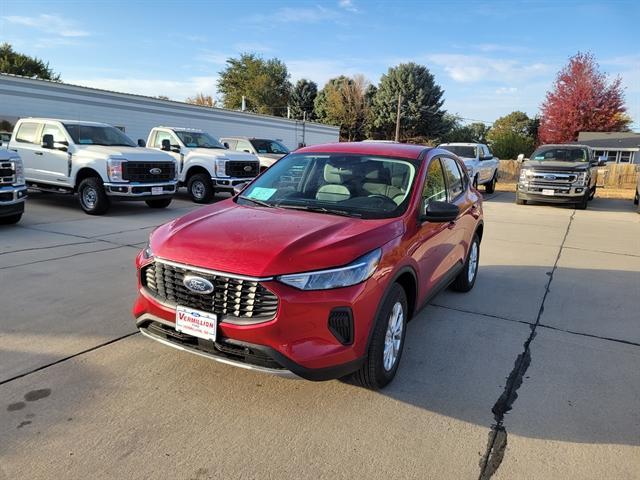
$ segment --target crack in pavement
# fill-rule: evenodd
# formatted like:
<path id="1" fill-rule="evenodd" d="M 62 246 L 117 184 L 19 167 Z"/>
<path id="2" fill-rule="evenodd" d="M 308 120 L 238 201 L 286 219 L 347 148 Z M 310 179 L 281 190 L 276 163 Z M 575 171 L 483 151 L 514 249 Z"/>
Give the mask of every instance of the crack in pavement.
<path id="1" fill-rule="evenodd" d="M 103 249 L 95 250 L 84 252 L 78 252 L 71 254 L 53 258 L 36 260 L 36 261 L 13 265 L 0 267 L 0 270 L 4 270 L 37 264 L 47 262 L 70 258 L 78 256 L 91 254 L 114 250 L 122 248 L 133 248 L 139 251 L 139 247 L 132 245 L 119 245 L 118 245 Z"/>
<path id="2" fill-rule="evenodd" d="M 565 234 L 548 279 L 535 323 L 529 326 L 531 331 L 523 346 L 523 351 L 517 356 L 502 393 L 492 408 L 495 422 L 490 431 L 486 450 L 480 461 L 480 471 L 479 480 L 489 480 L 500 466 L 503 460 L 507 445 L 508 434 L 504 425 L 504 417 L 512 408 L 518 396 L 517 392 L 523 382 L 524 376 L 531 363 L 531 353 L 530 346 L 536 335 L 536 331 L 544 311 L 545 302 L 547 297 L 567 238 L 576 213 L 575 209 L 569 219 Z"/>
<path id="3" fill-rule="evenodd" d="M 97 243 L 96 240 L 88 240 L 88 241 L 59 244 L 38 247 L 34 247 L 14 250 L 4 252 L 0 252 L 0 256 L 5 255 L 34 251 L 46 250 L 52 248 L 80 245 L 95 243 Z"/>

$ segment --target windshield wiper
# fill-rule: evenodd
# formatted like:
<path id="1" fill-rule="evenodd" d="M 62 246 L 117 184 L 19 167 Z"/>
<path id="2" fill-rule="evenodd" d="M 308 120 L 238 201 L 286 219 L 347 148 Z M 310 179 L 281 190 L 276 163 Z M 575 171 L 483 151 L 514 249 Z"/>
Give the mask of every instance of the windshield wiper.
<path id="1" fill-rule="evenodd" d="M 240 196 L 237 198 L 248 201 L 257 205 L 263 206 L 269 208 L 276 208 L 276 205 L 271 204 L 260 200 L 244 196 Z"/>
<path id="2" fill-rule="evenodd" d="M 362 217 L 361 214 L 344 210 L 335 209 L 318 206 L 300 205 L 286 205 L 278 204 L 276 205 L 282 208 L 289 209 L 303 210 L 320 213 L 332 214 L 341 216 L 352 217 Z"/>

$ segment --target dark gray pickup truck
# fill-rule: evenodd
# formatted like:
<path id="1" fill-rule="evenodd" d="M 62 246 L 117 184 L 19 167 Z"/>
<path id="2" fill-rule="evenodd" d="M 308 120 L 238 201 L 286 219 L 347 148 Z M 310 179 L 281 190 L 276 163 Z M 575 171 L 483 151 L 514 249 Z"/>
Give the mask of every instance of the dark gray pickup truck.
<path id="1" fill-rule="evenodd" d="M 516 196 L 516 203 L 522 205 L 530 201 L 556 203 L 572 203 L 579 209 L 586 209 L 589 200 L 593 199 L 596 192 L 596 167 L 606 164 L 604 159 L 595 159 L 591 148 L 584 145 L 564 144 L 562 145 L 542 145 L 535 150 L 530 159 L 523 163 L 520 173 Z"/>

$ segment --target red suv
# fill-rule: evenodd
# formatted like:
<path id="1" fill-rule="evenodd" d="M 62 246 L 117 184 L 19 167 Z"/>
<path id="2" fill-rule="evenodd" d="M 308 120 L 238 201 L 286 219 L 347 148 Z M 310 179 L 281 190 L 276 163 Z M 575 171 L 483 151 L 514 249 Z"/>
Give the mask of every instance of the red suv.
<path id="1" fill-rule="evenodd" d="M 460 292 L 472 289 L 476 278 L 483 228 L 481 196 L 471 185 L 462 162 L 451 152 L 421 146 L 364 142 L 321 145 L 301 149 L 279 160 L 235 197 L 198 210 L 162 226 L 152 233 L 148 246 L 138 255 L 139 293 L 133 312 L 140 332 L 159 342 L 229 364 L 282 375 L 293 375 L 312 380 L 325 380 L 354 374 L 356 380 L 369 388 L 381 388 L 392 380 L 400 363 L 408 320 L 439 291 L 448 286 Z"/>

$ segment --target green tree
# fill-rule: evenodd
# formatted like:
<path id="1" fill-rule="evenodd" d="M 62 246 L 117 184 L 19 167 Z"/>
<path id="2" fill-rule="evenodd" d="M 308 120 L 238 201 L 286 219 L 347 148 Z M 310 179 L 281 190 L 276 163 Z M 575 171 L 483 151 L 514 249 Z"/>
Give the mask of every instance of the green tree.
<path id="1" fill-rule="evenodd" d="M 251 112 L 281 116 L 286 116 L 291 86 L 289 79 L 289 75 L 286 65 L 277 58 L 266 60 L 257 55 L 244 53 L 238 58 L 229 58 L 225 69 L 221 72 L 218 82 L 218 90 L 222 94 L 224 108 L 237 109 L 241 108 L 243 95 L 245 96 L 246 108 Z"/>
<path id="2" fill-rule="evenodd" d="M 340 136 L 342 140 L 350 141 L 361 140 L 365 138 L 365 128 L 369 109 L 366 97 L 369 82 L 360 74 L 352 78 L 344 76 L 331 79 L 318 94 L 315 101 L 315 110 L 317 118 L 320 122 L 340 126 Z"/>
<path id="3" fill-rule="evenodd" d="M 193 97 L 188 97 L 190 98 L 185 99 L 185 102 L 191 104 L 201 106 L 210 107 L 212 108 L 216 106 L 216 102 L 211 95 L 207 95 L 203 93 L 199 93 Z"/>
<path id="4" fill-rule="evenodd" d="M 519 111 L 515 111 L 496 120 L 487 135 L 487 140 L 490 144 L 495 155 L 504 159 L 514 159 L 521 153 L 528 155 L 532 153 L 535 147 L 535 136 L 539 123 L 537 118 L 531 119 L 526 113 Z"/>
<path id="5" fill-rule="evenodd" d="M 444 118 L 446 111 L 442 109 L 444 92 L 440 86 L 435 83 L 434 77 L 426 67 L 413 63 L 407 63 L 390 68 L 387 73 L 382 76 L 372 104 L 372 127 L 377 133 L 385 138 L 393 138 L 395 134 L 398 95 L 402 95 L 400 132 L 403 139 L 418 137 L 436 138 L 444 134 L 452 126 Z"/>
<path id="6" fill-rule="evenodd" d="M 291 91 L 290 100 L 291 114 L 293 119 L 303 119 L 305 111 L 307 120 L 312 120 L 315 118 L 314 107 L 314 102 L 318 93 L 317 83 L 306 79 L 300 79 Z"/>
<path id="7" fill-rule="evenodd" d="M 48 64 L 37 58 L 29 56 L 16 52 L 9 43 L 4 43 L 0 45 L 0 72 L 18 75 L 28 77 L 56 81 L 60 81 L 60 76 L 51 69 Z"/>
<path id="8" fill-rule="evenodd" d="M 486 136 L 490 128 L 481 122 L 476 122 L 466 125 L 462 124 L 460 117 L 454 117 L 447 114 L 444 119 L 451 121 L 451 128 L 446 133 L 441 136 L 440 141 L 443 142 L 463 142 L 486 143 Z"/>

